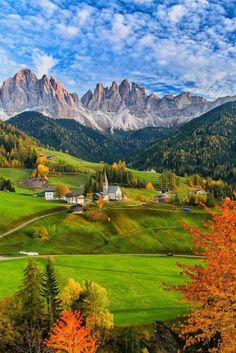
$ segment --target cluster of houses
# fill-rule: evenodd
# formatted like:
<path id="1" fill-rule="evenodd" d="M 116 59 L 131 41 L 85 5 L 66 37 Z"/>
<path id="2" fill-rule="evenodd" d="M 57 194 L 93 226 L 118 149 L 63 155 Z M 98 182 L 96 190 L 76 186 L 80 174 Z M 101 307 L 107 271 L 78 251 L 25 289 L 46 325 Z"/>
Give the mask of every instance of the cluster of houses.
<path id="1" fill-rule="evenodd" d="M 67 203 L 71 205 L 70 209 L 71 210 L 69 211 L 74 213 L 79 214 L 83 212 L 83 207 L 85 203 L 85 196 L 83 193 L 79 193 L 71 192 L 67 193 L 63 196 L 62 197 L 58 197 L 56 191 L 56 187 L 52 186 L 49 186 L 45 188 L 44 194 L 45 200 L 49 201 L 56 200 L 60 200 Z"/>
<path id="2" fill-rule="evenodd" d="M 54 186 L 47 186 L 45 189 L 44 194 L 45 200 L 49 201 L 56 200 L 61 200 L 71 205 L 78 205 L 83 206 L 85 203 L 85 196 L 82 192 L 78 193 L 74 192 L 70 192 L 61 197 L 58 197 L 56 191 L 56 187 Z M 101 192 L 95 193 L 93 195 L 93 200 L 98 200 L 101 196 L 104 200 L 105 201 L 109 201 L 122 200 L 126 198 L 121 189 L 119 185 L 109 185 L 108 179 L 106 173 L 104 175 L 103 185 L 103 189 Z"/>
<path id="3" fill-rule="evenodd" d="M 157 190 L 158 194 L 155 198 L 155 201 L 158 203 L 165 203 L 168 199 L 169 198 L 171 193 L 169 189 L 165 190 L 167 189 L 159 189 Z"/>
<path id="4" fill-rule="evenodd" d="M 56 193 L 56 187 L 52 186 L 49 186 L 45 188 L 44 194 L 45 200 L 49 201 L 56 200 L 61 200 L 73 205 L 74 204 L 78 204 L 83 205 L 85 201 L 85 197 L 83 193 L 78 193 L 70 192 L 61 197 L 58 197 Z"/>
<path id="5" fill-rule="evenodd" d="M 44 193 L 44 196 L 47 201 L 56 200 L 61 200 L 71 205 L 71 211 L 81 213 L 84 205 L 86 201 L 85 196 L 82 192 L 70 192 L 59 198 L 56 193 L 56 186 L 47 186 Z M 104 201 L 108 202 L 109 201 L 123 200 L 127 199 L 126 195 L 122 191 L 119 185 L 109 185 L 108 179 L 106 173 L 104 173 L 103 180 L 103 187 L 101 192 L 97 192 L 93 194 L 93 200 L 96 201 L 102 197 Z M 170 189 L 158 189 L 157 192 L 158 193 L 154 198 L 157 203 L 166 203 L 170 197 L 171 193 Z M 193 193 L 197 195 L 205 195 L 207 192 L 200 188 L 194 190 Z"/>

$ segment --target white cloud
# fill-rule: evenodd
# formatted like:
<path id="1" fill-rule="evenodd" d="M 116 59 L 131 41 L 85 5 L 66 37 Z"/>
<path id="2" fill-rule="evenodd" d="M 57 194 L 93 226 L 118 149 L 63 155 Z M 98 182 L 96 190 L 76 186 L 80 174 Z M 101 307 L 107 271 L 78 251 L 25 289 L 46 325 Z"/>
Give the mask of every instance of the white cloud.
<path id="1" fill-rule="evenodd" d="M 175 23 L 179 22 L 181 19 L 186 13 L 186 9 L 184 5 L 178 4 L 180 5 L 176 5 L 172 7 L 169 11 L 169 17 L 172 22 Z"/>
<path id="2" fill-rule="evenodd" d="M 132 0 L 135 2 L 133 3 L 144 5 L 142 4 L 146 5 L 150 4 L 154 1 L 152 0 Z"/>
<path id="3" fill-rule="evenodd" d="M 58 11 L 58 6 L 56 4 L 49 0 L 37 0 L 38 5 L 44 10 L 48 13 L 46 14 L 52 15 L 57 9 Z"/>
<path id="4" fill-rule="evenodd" d="M 78 9 L 78 10 L 77 14 L 80 26 L 82 27 L 88 23 L 91 19 L 93 12 L 94 14 L 95 9 L 93 7 L 86 5 L 87 6 L 83 6 L 83 8 Z"/>
<path id="5" fill-rule="evenodd" d="M 50 55 L 48 55 L 36 49 L 35 51 L 34 49 L 32 60 L 33 58 L 33 63 L 35 67 L 36 73 L 38 77 L 42 77 L 44 74 L 48 75 L 53 67 L 58 63 L 58 60 L 57 60 Z"/>
<path id="6" fill-rule="evenodd" d="M 17 71 L 22 68 L 25 67 L 25 64 L 20 64 L 15 62 L 10 56 L 7 52 L 7 51 L 1 48 L 0 49 L 0 58 L 1 66 L 0 79 L 0 83 L 1 85 L 3 81 L 10 77 L 14 76 Z"/>
<path id="7" fill-rule="evenodd" d="M 70 25 L 66 25 L 63 23 L 61 23 L 56 25 L 57 31 L 60 35 L 66 38 L 72 38 L 76 37 L 79 33 L 79 28 L 75 26 Z"/>
<path id="8" fill-rule="evenodd" d="M 130 36 L 131 27 L 130 25 L 125 23 L 125 19 L 123 15 L 121 14 L 115 14 L 112 22 L 112 26 L 111 30 L 109 34 L 109 38 L 111 42 L 119 42 L 123 41 L 128 38 L 129 34 Z"/>
<path id="9" fill-rule="evenodd" d="M 155 44 L 155 37 L 151 34 L 145 34 L 139 41 L 139 45 L 141 45 L 143 47 L 153 47 Z"/>

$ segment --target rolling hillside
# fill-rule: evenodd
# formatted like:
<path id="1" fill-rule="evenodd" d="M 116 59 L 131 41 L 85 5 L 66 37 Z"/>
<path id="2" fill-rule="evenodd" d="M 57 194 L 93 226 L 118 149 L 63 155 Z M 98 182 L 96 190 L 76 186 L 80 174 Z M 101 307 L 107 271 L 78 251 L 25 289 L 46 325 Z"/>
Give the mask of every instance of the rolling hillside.
<path id="1" fill-rule="evenodd" d="M 127 254 L 133 253 L 140 254 L 147 253 L 152 254 L 170 252 L 182 254 L 191 254 L 193 250 L 192 238 L 188 231 L 183 228 L 182 224 L 187 223 L 193 226 L 201 226 L 202 222 L 209 219 L 209 214 L 198 208 L 194 208 L 190 214 L 184 214 L 180 208 L 174 206 L 160 205 L 139 205 L 132 207 L 117 204 L 115 205 L 106 205 L 101 213 L 96 205 L 88 207 L 82 215 L 78 215 L 63 213 L 48 217 L 37 221 L 10 235 L 0 239 L 0 255 L 17 255 L 21 251 L 35 251 L 42 255 L 51 254 L 110 254 L 114 253 Z M 34 229 L 39 230 L 43 228 L 47 230 L 48 238 L 45 240 L 33 237 L 32 233 Z M 15 207 L 17 211 L 17 205 Z"/>
<path id="2" fill-rule="evenodd" d="M 223 105 L 182 126 L 170 136 L 160 141 L 153 143 L 146 147 L 141 155 L 137 154 L 133 166 L 141 168 L 148 168 L 153 167 L 160 171 L 167 169 L 173 170 L 180 175 L 198 173 L 204 176 L 211 176 L 216 179 L 220 178 L 236 184 L 236 102 L 231 102 Z"/>

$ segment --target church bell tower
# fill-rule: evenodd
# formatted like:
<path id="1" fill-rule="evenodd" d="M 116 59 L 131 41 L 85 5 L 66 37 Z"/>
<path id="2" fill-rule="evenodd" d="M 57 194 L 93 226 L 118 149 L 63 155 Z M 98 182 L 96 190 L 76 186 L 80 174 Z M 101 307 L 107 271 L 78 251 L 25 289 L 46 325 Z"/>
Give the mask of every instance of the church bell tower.
<path id="1" fill-rule="evenodd" d="M 104 173 L 103 182 L 103 195 L 107 195 L 108 193 L 109 184 L 108 181 L 106 173 Z"/>

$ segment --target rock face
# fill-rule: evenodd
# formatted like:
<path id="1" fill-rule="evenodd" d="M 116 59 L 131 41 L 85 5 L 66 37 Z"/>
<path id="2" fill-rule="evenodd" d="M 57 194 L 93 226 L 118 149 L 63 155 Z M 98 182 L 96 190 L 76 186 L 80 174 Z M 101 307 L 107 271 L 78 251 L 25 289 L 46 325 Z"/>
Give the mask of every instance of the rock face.
<path id="1" fill-rule="evenodd" d="M 26 110 L 33 110 L 41 112 L 54 118 L 72 118 L 76 119 L 85 125 L 92 127 L 99 128 L 93 118 L 79 102 L 77 94 L 68 92 L 59 81 L 52 77 L 49 78 L 45 75 L 39 80 L 32 71 L 28 69 L 22 69 L 12 78 L 5 81 L 0 89 L 0 108 L 7 117 Z"/>
<path id="2" fill-rule="evenodd" d="M 198 96 L 193 96 L 190 92 L 182 93 L 176 96 L 170 95 L 165 95 L 162 99 L 154 94 L 148 95 L 144 89 L 136 83 L 131 83 L 127 80 L 123 80 L 119 86 L 115 80 L 110 87 L 104 87 L 100 82 L 95 89 L 93 94 L 90 89 L 81 99 L 83 106 L 89 109 L 97 122 L 102 128 L 121 129 L 127 130 L 130 129 L 137 129 L 149 126 L 170 126 L 186 122 L 214 108 L 215 107 L 231 100 L 235 100 L 236 96 L 232 97 L 226 97 L 220 98 L 213 102 L 208 101 L 203 98 Z"/>
<path id="3" fill-rule="evenodd" d="M 154 343 L 155 351 L 159 353 L 176 353 L 180 352 L 183 347 L 183 343 L 179 338 L 177 334 L 176 334 L 161 322 L 157 321 L 155 322 Z"/>
<path id="4" fill-rule="evenodd" d="M 40 112 L 53 118 L 72 118 L 89 127 L 100 130 L 112 129 L 135 130 L 150 126 L 170 126 L 180 124 L 190 120 L 228 101 L 236 99 L 236 97 L 228 97 L 218 98 L 215 102 L 210 102 L 200 97 L 191 95 L 190 93 L 182 93 L 176 96 L 168 95 L 160 98 L 154 94 L 148 95 L 144 89 L 136 83 L 131 83 L 127 80 L 123 80 L 120 85 L 114 81 L 110 87 L 104 87 L 102 83 L 98 83 L 94 91 L 89 90 L 81 99 L 80 101 L 76 93 L 69 93 L 58 80 L 52 77 L 43 76 L 39 80 L 34 73 L 28 69 L 22 69 L 12 78 L 6 80 L 0 89 L 0 117 L 4 119 L 8 117 L 27 110 L 32 110 Z"/>

